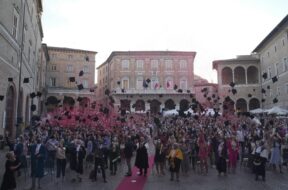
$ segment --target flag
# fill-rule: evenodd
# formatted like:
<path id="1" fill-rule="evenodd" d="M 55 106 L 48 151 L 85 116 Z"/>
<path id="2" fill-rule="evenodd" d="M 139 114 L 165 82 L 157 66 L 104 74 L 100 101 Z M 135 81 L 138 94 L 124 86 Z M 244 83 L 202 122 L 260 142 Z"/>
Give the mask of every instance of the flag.
<path id="1" fill-rule="evenodd" d="M 170 89 L 170 82 L 168 80 L 166 85 L 168 89 L 169 87 Z"/>
<path id="2" fill-rule="evenodd" d="M 159 85 L 157 81 L 154 86 L 154 89 L 157 89 Z"/>

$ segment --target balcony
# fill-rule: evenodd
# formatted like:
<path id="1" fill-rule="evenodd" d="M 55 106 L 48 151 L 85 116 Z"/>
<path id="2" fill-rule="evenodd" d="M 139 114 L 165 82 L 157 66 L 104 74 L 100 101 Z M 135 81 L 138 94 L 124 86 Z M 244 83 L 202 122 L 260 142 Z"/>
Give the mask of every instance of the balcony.
<path id="1" fill-rule="evenodd" d="M 116 94 L 115 95 L 126 93 L 124 94 L 143 94 L 147 95 L 152 94 L 192 94 L 190 93 L 194 94 L 194 92 L 191 88 L 190 90 L 189 88 L 190 92 L 187 92 L 187 90 L 183 90 L 183 92 L 181 93 L 178 92 L 178 90 L 170 89 L 125 89 L 123 93 L 121 88 L 117 88 L 113 90 L 112 89 L 112 94 Z"/>

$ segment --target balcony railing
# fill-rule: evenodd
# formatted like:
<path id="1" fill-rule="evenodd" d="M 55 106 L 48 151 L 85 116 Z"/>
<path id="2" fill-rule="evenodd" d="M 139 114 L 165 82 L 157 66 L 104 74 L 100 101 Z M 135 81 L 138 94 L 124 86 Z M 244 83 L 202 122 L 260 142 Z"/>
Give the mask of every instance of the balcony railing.
<path id="1" fill-rule="evenodd" d="M 178 92 L 178 88 L 177 90 L 171 89 L 124 89 L 124 92 L 122 92 L 122 89 L 118 88 L 111 91 L 113 92 L 111 93 L 116 94 L 124 94 L 122 93 L 129 94 L 181 94 Z M 191 89 L 184 89 L 186 90 L 182 90 L 182 94 L 190 94 L 195 92 Z M 186 91 L 189 90 L 188 92 Z"/>

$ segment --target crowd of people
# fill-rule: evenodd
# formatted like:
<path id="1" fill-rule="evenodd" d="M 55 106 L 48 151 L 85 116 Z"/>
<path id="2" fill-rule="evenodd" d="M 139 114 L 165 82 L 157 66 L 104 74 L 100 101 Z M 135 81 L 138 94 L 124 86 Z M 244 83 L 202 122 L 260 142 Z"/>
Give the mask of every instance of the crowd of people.
<path id="1" fill-rule="evenodd" d="M 139 170 L 138 175 L 147 177 L 147 168 L 152 167 L 158 177 L 170 172 L 170 181 L 180 181 L 180 171 L 185 175 L 189 175 L 189 171 L 195 171 L 204 176 L 209 172 L 209 168 L 216 168 L 219 176 L 226 176 L 228 172 L 234 175 L 237 171 L 237 164 L 250 168 L 257 181 L 260 176 L 265 181 L 266 166 L 270 166 L 281 173 L 283 172 L 282 166 L 287 164 L 288 160 L 287 125 L 287 119 L 273 116 L 260 116 L 258 120 L 247 114 L 238 115 L 214 116 L 200 115 L 187 117 L 175 116 L 164 117 L 159 114 L 113 114 L 114 122 L 110 122 L 108 127 L 106 121 L 112 118 L 109 112 L 98 113 L 95 121 L 96 115 L 90 114 L 89 117 L 95 119 L 89 125 L 78 118 L 77 123 L 73 123 L 63 126 L 59 123 L 45 118 L 34 127 L 29 127 L 19 136 L 13 145 L 7 137 L 7 142 L 11 150 L 7 155 L 6 169 L 0 190 L 15 189 L 17 179 L 14 174 L 21 175 L 29 170 L 29 174 L 32 178 L 31 189 L 41 188 L 41 179 L 47 174 L 56 175 L 56 183 L 61 183 L 66 177 L 65 173 L 68 168 L 74 173 L 70 180 L 74 183 L 81 183 L 85 169 L 89 169 L 89 177 L 91 181 L 98 181 L 97 173 L 101 173 L 103 183 L 108 182 L 107 171 L 110 171 L 110 175 L 116 175 L 119 163 L 125 163 L 127 170 L 126 176 L 130 178 L 134 164 Z M 148 157 L 148 151 L 154 144 L 155 149 L 154 156 L 154 164 L 149 166 Z M 65 116 L 69 117 L 69 113 L 65 112 Z M 56 119 L 55 115 L 48 117 Z"/>

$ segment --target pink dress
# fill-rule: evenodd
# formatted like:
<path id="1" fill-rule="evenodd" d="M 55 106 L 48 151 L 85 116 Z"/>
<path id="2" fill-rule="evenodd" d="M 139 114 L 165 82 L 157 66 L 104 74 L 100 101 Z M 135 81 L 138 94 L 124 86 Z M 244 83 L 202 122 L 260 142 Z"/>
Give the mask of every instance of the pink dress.
<path id="1" fill-rule="evenodd" d="M 202 142 L 204 143 L 199 143 L 199 151 L 198 156 L 200 160 L 206 160 L 208 157 L 208 146 L 206 142 Z"/>
<path id="2" fill-rule="evenodd" d="M 228 140 L 228 149 L 229 159 L 229 163 L 230 167 L 236 168 L 238 154 L 239 152 L 239 145 L 236 141 L 232 140 Z"/>

